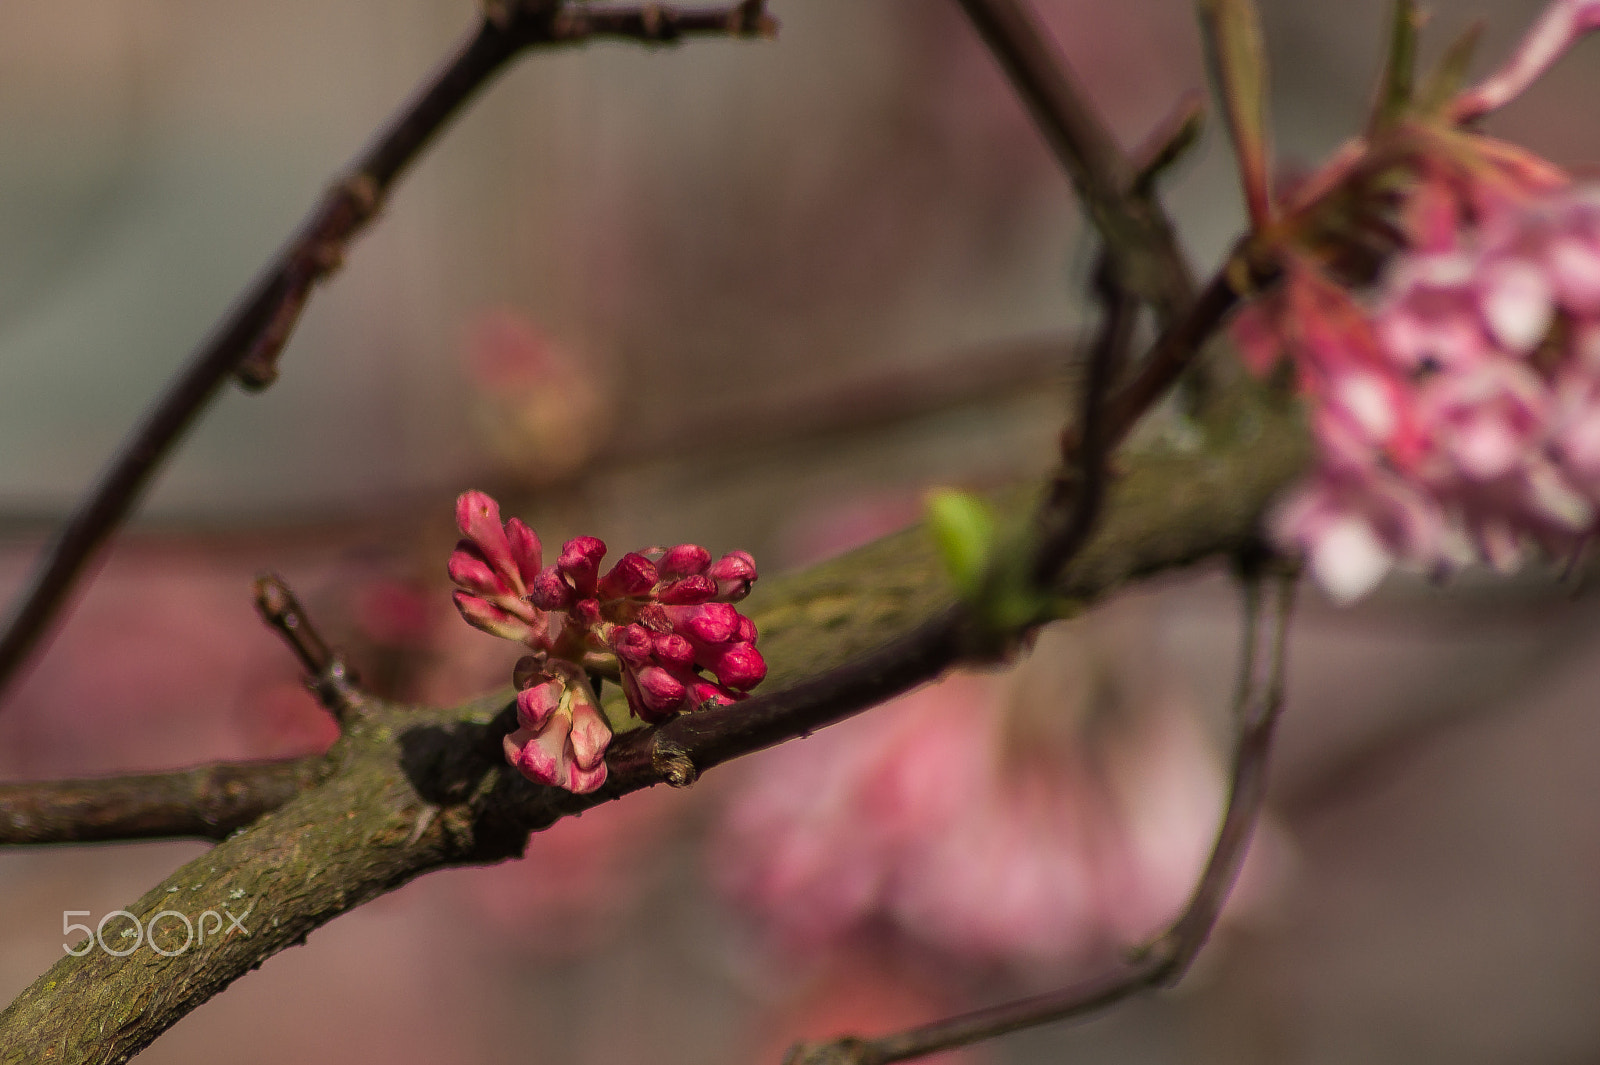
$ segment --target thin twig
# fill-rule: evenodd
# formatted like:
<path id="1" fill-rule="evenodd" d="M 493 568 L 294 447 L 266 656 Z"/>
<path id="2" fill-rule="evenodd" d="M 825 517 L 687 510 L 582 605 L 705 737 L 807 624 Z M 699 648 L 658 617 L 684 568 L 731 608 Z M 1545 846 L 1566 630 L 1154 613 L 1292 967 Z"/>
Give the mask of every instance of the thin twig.
<path id="1" fill-rule="evenodd" d="M 526 2 L 501 4 L 464 38 L 454 53 L 388 122 L 212 330 L 143 421 L 125 441 L 100 480 L 69 519 L 42 562 L 0 641 L 0 692 L 12 681 L 48 632 L 90 560 L 130 514 L 156 469 L 231 374 L 248 387 L 263 387 L 276 377 L 276 361 L 315 285 L 339 266 L 350 242 L 376 214 L 393 184 L 464 104 L 521 51 L 534 45 L 569 45 L 600 37 L 662 43 L 691 34 L 767 36 L 776 29 L 758 0 L 748 0 L 733 7 L 679 10 L 650 3 L 639 8 L 582 7 Z"/>
<path id="2" fill-rule="evenodd" d="M 281 805 L 315 783 L 326 761 L 316 756 L 273 761 L 213 764 L 181 771 L 59 781 L 0 784 L 0 845 L 79 843 L 184 838 L 221 840 Z"/>
<path id="3" fill-rule="evenodd" d="M 1168 221 L 1151 199 L 1135 194 L 1138 172 L 1088 102 L 1066 62 L 1022 0 L 958 0 L 971 22 L 998 60 L 1080 194 L 1088 212 L 1116 260 L 1123 283 L 1152 304 L 1163 324 L 1170 324 L 1186 311 L 1194 296 L 1194 282 Z"/>
<path id="4" fill-rule="evenodd" d="M 1263 642 L 1259 620 L 1261 604 L 1258 570 L 1245 574 L 1246 625 L 1239 688 L 1235 708 L 1239 727 L 1229 799 L 1214 846 L 1186 908 L 1164 933 L 1119 970 L 1058 991 L 980 1010 L 878 1038 L 847 1037 L 821 1043 L 798 1043 L 786 1054 L 785 1065 L 885 1065 L 966 1045 L 1022 1029 L 1083 1016 L 1140 993 L 1178 982 L 1206 942 L 1240 869 L 1264 797 L 1268 756 L 1282 700 L 1287 627 L 1292 604 L 1294 575 L 1281 576 L 1275 617 Z"/>
<path id="5" fill-rule="evenodd" d="M 1225 268 L 1213 276 L 1182 317 L 1163 332 L 1140 363 L 1137 375 L 1108 400 L 1106 419 L 1107 446 L 1114 448 L 1148 410 L 1166 394 L 1240 298 Z"/>
<path id="6" fill-rule="evenodd" d="M 1051 588 L 1060 572 L 1087 540 L 1098 517 L 1105 494 L 1111 441 L 1106 431 L 1107 395 L 1126 357 L 1137 318 L 1138 303 L 1132 292 L 1121 285 L 1108 259 L 1103 256 L 1095 272 L 1094 285 L 1103 308 L 1100 330 L 1090 354 L 1080 416 L 1075 427 L 1062 434 L 1062 467 L 1039 511 L 1040 536 L 1030 577 L 1042 591 Z"/>
<path id="7" fill-rule="evenodd" d="M 263 620 L 281 636 L 298 658 L 307 674 L 307 683 L 324 706 L 342 726 L 359 714 L 362 706 L 362 697 L 355 687 L 356 679 L 340 656 L 331 649 L 311 623 L 305 611 L 286 583 L 275 574 L 267 573 L 257 578 L 254 585 L 256 607 Z"/>

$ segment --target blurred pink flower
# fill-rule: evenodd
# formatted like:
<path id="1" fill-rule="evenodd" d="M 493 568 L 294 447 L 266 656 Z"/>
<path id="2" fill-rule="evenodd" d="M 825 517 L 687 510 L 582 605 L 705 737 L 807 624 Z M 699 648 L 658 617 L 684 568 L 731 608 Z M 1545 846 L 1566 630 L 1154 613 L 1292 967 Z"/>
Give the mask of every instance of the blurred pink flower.
<path id="1" fill-rule="evenodd" d="M 762 916 L 785 942 L 815 948 L 839 943 L 870 924 L 886 923 L 910 939 L 969 960 L 1045 965 L 1082 962 L 1139 940 L 1178 912 L 1204 859 L 1220 799 L 1220 782 L 1198 734 L 1182 712 L 1158 714 L 1126 733 L 1056 747 L 1047 755 L 1006 743 L 1000 680 L 957 674 L 844 724 L 765 754 L 733 798 L 712 857 L 720 886 Z"/>
<path id="2" fill-rule="evenodd" d="M 1501 70 L 1439 110 L 1415 109 L 1349 144 L 1284 203 L 1283 231 L 1274 248 L 1283 284 L 1237 313 L 1230 330 L 1247 364 L 1261 373 L 1287 355 L 1307 398 L 1318 455 L 1313 476 L 1277 509 L 1272 526 L 1280 544 L 1305 556 L 1318 583 L 1337 602 L 1361 598 L 1398 564 L 1438 576 L 1480 559 L 1503 571 L 1516 567 L 1529 543 L 1553 553 L 1572 553 L 1593 533 L 1600 506 L 1596 480 L 1600 424 L 1594 404 L 1600 395 L 1600 189 L 1572 186 L 1563 171 L 1531 153 L 1463 126 L 1517 96 L 1583 33 L 1600 25 L 1598 0 L 1556 0 Z"/>
<path id="3" fill-rule="evenodd" d="M 1305 296 L 1338 288 L 1303 260 L 1290 261 L 1282 295 L 1258 305 L 1243 324 L 1244 341 L 1258 353 L 1279 312 L 1276 340 L 1295 360 L 1309 399 L 1320 458 L 1311 480 L 1277 510 L 1273 525 L 1280 542 L 1304 552 L 1319 583 L 1336 601 L 1349 602 L 1369 592 L 1396 563 L 1443 574 L 1478 558 L 1503 571 L 1515 568 L 1530 541 L 1552 552 L 1573 552 L 1593 531 L 1600 508 L 1600 485 L 1596 479 L 1600 422 L 1600 189 L 1577 188 L 1530 200 L 1519 213 L 1499 215 L 1490 226 L 1459 233 L 1455 249 L 1398 256 L 1367 313 L 1348 296 Z"/>

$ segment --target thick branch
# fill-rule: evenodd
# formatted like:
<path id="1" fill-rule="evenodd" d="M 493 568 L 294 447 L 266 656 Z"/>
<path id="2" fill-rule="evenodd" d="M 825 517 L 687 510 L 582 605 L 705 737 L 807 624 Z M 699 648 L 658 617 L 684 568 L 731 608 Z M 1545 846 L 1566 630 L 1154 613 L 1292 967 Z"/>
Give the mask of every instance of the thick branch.
<path id="1" fill-rule="evenodd" d="M 319 756 L 276 761 L 209 765 L 183 771 L 78 780 L 0 784 L 0 845 L 66 843 L 185 838 L 222 840 L 315 784 L 323 767 Z"/>
<path id="2" fill-rule="evenodd" d="M 163 910 L 250 909 L 249 938 L 235 933 L 170 957 L 142 949 L 121 960 L 98 951 L 62 959 L 0 1015 L 0 1062 L 121 1062 L 235 979 L 344 911 L 436 867 L 499 860 L 522 852 L 528 830 L 658 782 L 685 783 L 713 765 L 827 725 L 936 675 L 962 654 L 961 624 L 930 538 L 918 527 L 767 587 L 747 600 L 771 668 L 765 692 L 737 705 L 680 717 L 656 729 L 617 736 L 609 755 L 610 779 L 603 789 L 587 797 L 533 786 L 505 765 L 499 741 L 513 719 L 504 693 L 451 711 L 372 704 L 332 748 L 326 779 L 179 871 L 128 908 L 143 921 Z M 1064 574 L 1058 589 L 1077 603 L 1088 603 L 1139 577 L 1242 550 L 1253 542 L 1258 518 L 1268 499 L 1302 468 L 1307 445 L 1295 414 L 1240 391 L 1216 403 L 1193 449 L 1124 456 L 1126 474 L 1111 488 L 1102 525 Z M 1029 512 L 1032 492 L 1017 492 L 1003 505 L 1015 516 Z"/>
<path id="3" fill-rule="evenodd" d="M 746 2 L 732 8 L 678 10 L 653 4 L 638 8 L 573 8 L 552 4 L 521 2 L 501 5 L 462 41 L 455 53 L 386 124 L 212 330 L 143 421 L 126 440 L 95 488 L 69 519 L 41 565 L 0 641 L 0 690 L 4 689 L 42 640 L 92 557 L 129 515 L 155 471 L 229 376 L 237 374 L 248 387 L 264 387 L 276 377 L 276 362 L 315 285 L 339 267 L 348 246 L 377 213 L 390 188 L 452 117 L 517 54 L 529 46 L 574 44 L 601 36 L 664 43 L 688 34 L 765 35 L 775 28 L 758 3 Z"/>

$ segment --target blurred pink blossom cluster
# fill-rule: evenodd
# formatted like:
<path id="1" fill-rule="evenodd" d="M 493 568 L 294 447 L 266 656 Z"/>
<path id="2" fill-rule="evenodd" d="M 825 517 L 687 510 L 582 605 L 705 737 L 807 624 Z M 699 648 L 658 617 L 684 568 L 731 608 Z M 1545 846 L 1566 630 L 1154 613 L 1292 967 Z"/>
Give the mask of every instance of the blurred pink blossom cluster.
<path id="1" fill-rule="evenodd" d="M 1458 126 L 1510 100 L 1548 67 L 1577 36 L 1600 23 L 1600 2 L 1553 3 L 1505 68 L 1455 99 L 1440 115 L 1409 118 L 1371 140 L 1357 140 L 1286 204 L 1285 236 L 1274 250 L 1283 282 L 1237 314 L 1231 331 L 1249 363 L 1262 372 L 1287 354 L 1308 402 L 1318 457 L 1313 475 L 1273 515 L 1274 535 L 1285 547 L 1303 552 L 1318 583 L 1338 602 L 1364 597 L 1397 564 L 1438 576 L 1479 560 L 1509 572 L 1532 545 L 1558 556 L 1574 554 L 1594 531 L 1600 511 L 1600 187 L 1573 186 L 1563 172 L 1529 152 Z M 1374 284 L 1349 270 L 1350 252 L 1366 242 L 1383 262 Z"/>
<path id="2" fill-rule="evenodd" d="M 765 754 L 732 801 L 712 858 L 722 888 L 764 918 L 784 942 L 812 949 L 842 945 L 865 927 L 887 925 L 912 941 L 970 962 L 1051 966 L 1086 962 L 1140 940 L 1179 910 L 1206 853 L 1222 790 L 1203 740 L 1184 711 L 1150 714 L 1120 735 L 1054 745 L 1049 752 L 1007 736 L 1005 692 L 993 676 L 955 675 L 854 720 Z"/>
<path id="3" fill-rule="evenodd" d="M 544 567 L 539 537 L 518 518 L 502 523 L 497 502 L 475 490 L 457 499 L 457 522 L 463 536 L 448 561 L 455 602 L 464 620 L 488 633 L 525 644 L 535 652 L 519 662 L 515 671 L 519 728 L 506 736 L 507 758 L 531 779 L 584 793 L 605 782 L 604 752 L 612 734 L 585 673 L 591 668 L 616 668 L 633 715 L 655 724 L 678 712 L 737 701 L 766 677 L 766 663 L 755 647 L 757 628 L 731 604 L 746 597 L 758 574 L 752 557 L 735 551 L 714 562 L 706 549 L 690 544 L 623 555 L 603 576 L 600 569 L 607 545 L 592 536 L 567 540 L 553 566 Z"/>
<path id="4" fill-rule="evenodd" d="M 1263 335 L 1292 352 L 1309 400 L 1319 459 L 1315 475 L 1276 514 L 1278 538 L 1305 551 L 1318 582 L 1338 601 L 1351 601 L 1369 592 L 1397 561 L 1437 574 L 1483 559 L 1502 571 L 1516 567 L 1528 542 L 1557 554 L 1571 553 L 1592 533 L 1600 500 L 1600 190 L 1578 187 L 1542 197 L 1463 235 L 1452 248 L 1399 255 L 1368 309 L 1303 261 L 1290 261 L 1279 299 L 1243 312 L 1233 330 L 1247 348 L 1261 352 Z"/>

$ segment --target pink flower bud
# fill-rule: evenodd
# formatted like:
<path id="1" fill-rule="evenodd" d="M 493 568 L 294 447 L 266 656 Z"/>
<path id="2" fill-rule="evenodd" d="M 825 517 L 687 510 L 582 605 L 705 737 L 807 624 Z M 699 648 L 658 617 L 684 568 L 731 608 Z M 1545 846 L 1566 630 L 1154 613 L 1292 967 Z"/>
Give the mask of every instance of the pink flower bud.
<path id="1" fill-rule="evenodd" d="M 580 625 L 586 628 L 592 628 L 600 624 L 602 619 L 599 602 L 595 599 L 587 598 L 575 603 L 569 612 L 572 618 Z"/>
<path id="2" fill-rule="evenodd" d="M 730 604 L 714 602 L 696 606 L 664 608 L 672 622 L 673 629 L 679 633 L 702 643 L 713 644 L 725 643 L 736 633 L 739 614 Z"/>
<path id="3" fill-rule="evenodd" d="M 524 745 L 533 738 L 532 730 L 520 728 L 505 735 L 502 740 L 504 753 L 508 763 L 514 767 L 518 767 L 521 759 L 521 752 Z"/>
<path id="4" fill-rule="evenodd" d="M 685 694 L 685 685 L 659 666 L 651 666 L 638 671 L 638 684 L 645 707 L 658 715 L 670 712 L 678 708 Z"/>
<path id="5" fill-rule="evenodd" d="M 758 685 L 766 676 L 767 667 L 763 658 L 752 644 L 738 643 L 727 647 L 711 666 L 719 682 L 729 688 L 746 691 Z"/>
<path id="6" fill-rule="evenodd" d="M 481 491 L 469 491 L 458 497 L 456 512 L 458 526 L 464 537 L 475 546 L 492 569 L 510 585 L 519 584 L 519 570 L 500 518 L 498 503 Z M 519 596 L 524 591 L 520 586 L 514 590 Z"/>
<path id="7" fill-rule="evenodd" d="M 452 582 L 465 591 L 481 597 L 496 598 L 515 595 L 513 589 L 495 572 L 472 541 L 462 539 L 450 556 L 447 569 Z"/>
<path id="8" fill-rule="evenodd" d="M 612 640 L 612 648 L 617 657 L 629 666 L 642 667 L 650 661 L 653 651 L 653 642 L 650 633 L 643 627 L 637 624 L 618 627 L 614 632 Z"/>
<path id="9" fill-rule="evenodd" d="M 725 555 L 707 569 L 707 575 L 717 582 L 719 599 L 728 602 L 738 601 L 748 595 L 752 584 L 757 578 L 757 570 L 752 556 L 745 551 L 734 551 Z"/>
<path id="10" fill-rule="evenodd" d="M 563 546 L 557 565 L 569 578 L 580 597 L 589 598 L 595 595 L 597 588 L 597 579 L 599 564 L 607 549 L 603 541 L 593 537 L 578 537 L 567 541 Z"/>
<path id="11" fill-rule="evenodd" d="M 574 700 L 570 743 L 574 767 L 580 770 L 592 770 L 599 766 L 602 770 L 600 781 L 604 779 L 603 760 L 612 735 L 611 731 L 597 707 L 585 698 Z"/>
<path id="12" fill-rule="evenodd" d="M 716 597 L 718 590 L 718 584 L 708 576 L 694 575 L 677 580 L 663 588 L 657 597 L 659 602 L 668 605 L 696 605 L 708 602 Z"/>
<path id="13" fill-rule="evenodd" d="M 569 771 L 561 758 L 570 728 L 570 720 L 562 715 L 552 715 L 546 727 L 538 732 L 518 750 L 514 765 L 523 775 L 534 782 L 554 786 L 562 786 L 568 781 Z"/>
<path id="14" fill-rule="evenodd" d="M 602 761 L 591 770 L 585 770 L 575 764 L 571 767 L 566 785 L 566 789 L 576 794 L 587 794 L 600 788 L 606 780 L 608 771 L 605 763 Z"/>
<path id="15" fill-rule="evenodd" d="M 512 559 L 515 564 L 524 588 L 530 585 L 542 568 L 542 546 L 535 532 L 518 518 L 512 518 L 506 523 L 505 532 Z"/>
<path id="16" fill-rule="evenodd" d="M 620 558 L 599 584 L 598 589 L 601 597 L 608 599 L 645 597 L 653 590 L 659 579 L 656 567 L 641 554 L 630 552 Z"/>
<path id="17" fill-rule="evenodd" d="M 552 677 L 547 681 L 535 684 L 519 692 L 516 702 L 519 725 L 523 728 L 534 730 L 543 728 L 551 716 L 559 708 L 562 686 L 559 679 Z"/>
<path id="18" fill-rule="evenodd" d="M 657 565 L 661 578 L 668 580 L 680 577 L 703 574 L 711 561 L 710 553 L 704 548 L 693 544 L 682 544 L 667 550 Z"/>
<path id="19" fill-rule="evenodd" d="M 543 617 L 538 618 L 540 624 L 535 624 L 479 597 L 473 596 L 461 591 L 455 591 L 452 596 L 458 610 L 466 621 L 473 626 L 498 637 L 511 640 L 532 643 L 543 636 Z"/>
<path id="20" fill-rule="evenodd" d="M 742 699 L 740 695 L 707 681 L 699 681 L 689 686 L 688 696 L 692 706 L 696 708 L 729 705 Z"/>
<path id="21" fill-rule="evenodd" d="M 503 744 L 508 761 L 530 780 L 580 793 L 597 789 L 607 777 L 603 758 L 612 734 L 594 700 L 593 691 L 575 667 L 567 667 L 562 673 L 520 692 L 517 704 L 520 727 L 504 737 Z"/>
<path id="22" fill-rule="evenodd" d="M 555 611 L 568 609 L 575 600 L 575 593 L 556 566 L 551 566 L 541 571 L 534 580 L 531 587 L 530 598 L 534 605 L 545 611 Z"/>
<path id="23" fill-rule="evenodd" d="M 685 638 L 674 633 L 656 635 L 653 641 L 653 654 L 657 661 L 666 666 L 682 669 L 689 669 L 693 664 L 695 652 L 691 643 Z"/>
<path id="24" fill-rule="evenodd" d="M 757 628 L 752 620 L 746 616 L 740 615 L 738 619 L 738 627 L 734 638 L 737 642 L 754 644 L 758 638 Z"/>

